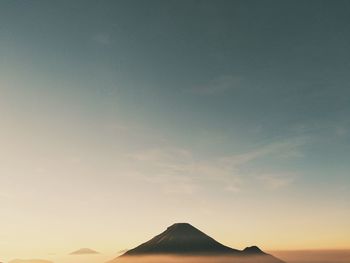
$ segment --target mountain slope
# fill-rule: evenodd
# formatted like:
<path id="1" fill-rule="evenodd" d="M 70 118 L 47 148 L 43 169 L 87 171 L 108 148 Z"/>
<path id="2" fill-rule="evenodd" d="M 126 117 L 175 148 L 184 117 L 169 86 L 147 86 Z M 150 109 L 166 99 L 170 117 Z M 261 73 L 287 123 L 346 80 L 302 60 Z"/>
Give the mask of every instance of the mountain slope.
<path id="1" fill-rule="evenodd" d="M 221 244 L 215 240 L 189 224 L 185 223 L 177 223 L 167 228 L 167 230 L 137 247 L 126 252 L 123 256 L 158 254 L 238 254 L 240 251 L 228 247 Z"/>
<path id="2" fill-rule="evenodd" d="M 177 223 L 167 228 L 164 232 L 163 232 L 150 240 L 126 252 L 121 256 L 115 259 L 117 260 L 131 258 L 143 257 L 148 256 L 181 256 L 182 258 L 195 256 L 207 259 L 214 260 L 220 257 L 225 257 L 225 263 L 228 259 L 231 263 L 237 262 L 252 262 L 256 263 L 260 262 L 269 263 L 282 263 L 284 262 L 270 255 L 265 253 L 255 246 L 248 247 L 243 250 L 239 250 L 228 247 L 220 243 L 215 240 L 191 225 L 187 223 Z M 220 258 L 219 262 L 223 262 Z M 184 262 L 184 260 L 179 261 Z"/>

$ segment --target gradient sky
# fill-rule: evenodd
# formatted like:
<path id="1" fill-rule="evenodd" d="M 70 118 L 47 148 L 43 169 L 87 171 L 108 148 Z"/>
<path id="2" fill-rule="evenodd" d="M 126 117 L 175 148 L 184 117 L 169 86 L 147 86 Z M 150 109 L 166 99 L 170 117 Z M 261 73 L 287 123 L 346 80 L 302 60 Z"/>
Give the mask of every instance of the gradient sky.
<path id="1" fill-rule="evenodd" d="M 349 248 L 350 241 L 350 120 L 350 17 L 350 1 L 125 1 L 31 1 L 1 0 L 0 8 L 0 254 L 7 259 L 18 257 L 44 257 L 55 254 L 64 255 L 81 247 L 88 247 L 104 253 L 114 253 L 145 241 L 175 222 L 189 222 L 223 243 L 240 249 L 255 244 L 265 249 Z"/>

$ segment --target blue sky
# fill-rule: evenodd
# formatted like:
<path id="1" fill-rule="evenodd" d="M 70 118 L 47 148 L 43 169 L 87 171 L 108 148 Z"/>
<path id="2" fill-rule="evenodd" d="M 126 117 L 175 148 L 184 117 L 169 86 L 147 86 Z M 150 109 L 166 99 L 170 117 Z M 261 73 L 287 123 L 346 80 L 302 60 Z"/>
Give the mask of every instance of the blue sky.
<path id="1" fill-rule="evenodd" d="M 210 229 L 230 245 L 242 246 L 250 241 L 262 242 L 269 248 L 295 248 L 344 247 L 348 239 L 348 208 L 350 184 L 349 171 L 350 130 L 349 51 L 350 3 L 346 1 L 121 1 L 1 1 L 0 6 L 0 103 L 1 133 L 0 199 L 7 229 L 4 255 L 14 256 L 11 251 L 19 251 L 11 234 L 19 216 L 52 229 L 52 218 L 62 213 L 62 225 L 50 234 L 75 233 L 72 243 L 79 247 L 79 242 L 86 240 L 86 229 L 93 229 L 96 241 L 103 240 L 110 251 L 132 246 L 137 234 L 113 243 L 109 233 L 123 236 L 126 227 L 138 228 L 138 234 L 146 236 L 154 230 L 178 220 L 190 221 Z M 276 233 L 294 220 L 299 221 L 288 233 L 292 237 L 278 242 L 270 239 L 266 229 L 275 228 Z M 77 230 L 75 222 L 89 214 L 90 205 L 98 207 L 97 218 L 88 220 Z M 73 249 L 59 240 L 45 243 L 49 248 Z M 258 213 L 261 220 L 248 233 L 243 230 Z M 310 236 L 319 234 L 321 229 L 329 229 L 322 236 L 299 241 L 306 231 Z M 29 223 L 20 229 L 28 239 L 32 234 Z M 270 217 L 278 212 L 281 216 L 280 223 Z M 226 233 L 241 231 L 239 239 Z M 227 231 L 223 227 L 234 221 L 234 225 Z M 151 222 L 157 225 L 149 229 L 143 227 Z M 108 221 L 103 228 L 94 225 Z M 130 207 L 140 207 L 129 213 Z M 136 219 L 145 217 L 143 224 Z"/>

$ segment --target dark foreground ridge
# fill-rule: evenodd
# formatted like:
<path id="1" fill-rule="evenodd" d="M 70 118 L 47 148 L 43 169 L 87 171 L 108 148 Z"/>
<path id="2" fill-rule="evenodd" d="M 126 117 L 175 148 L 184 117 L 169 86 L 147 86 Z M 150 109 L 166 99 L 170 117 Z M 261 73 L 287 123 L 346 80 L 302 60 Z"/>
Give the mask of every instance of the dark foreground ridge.
<path id="1" fill-rule="evenodd" d="M 176 223 L 169 227 L 163 232 L 150 240 L 128 251 L 116 259 L 123 259 L 135 256 L 156 256 L 160 255 L 181 256 L 220 256 L 240 258 L 259 258 L 264 259 L 263 262 L 270 263 L 282 263 L 284 262 L 264 252 L 255 246 L 248 247 L 243 250 L 239 250 L 228 247 L 220 243 L 215 240 L 191 225 L 187 223 Z"/>

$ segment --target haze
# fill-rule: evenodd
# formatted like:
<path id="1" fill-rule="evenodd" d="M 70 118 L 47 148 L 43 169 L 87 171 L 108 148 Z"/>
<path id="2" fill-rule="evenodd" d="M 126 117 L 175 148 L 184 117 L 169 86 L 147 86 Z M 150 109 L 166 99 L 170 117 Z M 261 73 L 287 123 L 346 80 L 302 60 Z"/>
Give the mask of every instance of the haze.
<path id="1" fill-rule="evenodd" d="M 0 8 L 0 262 L 16 259 L 44 259 L 56 262 L 105 262 L 117 256 L 119 251 L 132 248 L 150 238 L 175 222 L 190 222 L 226 245 L 240 249 L 250 245 L 256 245 L 267 251 L 296 250 L 350 249 L 350 176 L 350 106 L 349 71 L 350 51 L 350 1 L 302 1 L 248 1 L 142 0 L 96 1 L 82 0 L 42 1 L 1 0 Z M 101 254 L 74 256 L 68 254 L 81 248 L 89 248 Z"/>

